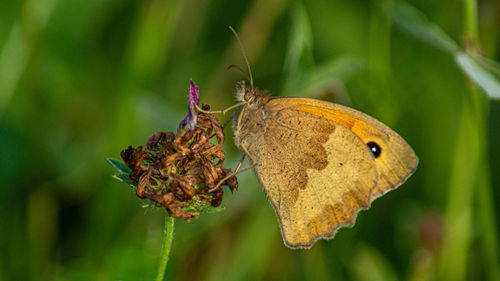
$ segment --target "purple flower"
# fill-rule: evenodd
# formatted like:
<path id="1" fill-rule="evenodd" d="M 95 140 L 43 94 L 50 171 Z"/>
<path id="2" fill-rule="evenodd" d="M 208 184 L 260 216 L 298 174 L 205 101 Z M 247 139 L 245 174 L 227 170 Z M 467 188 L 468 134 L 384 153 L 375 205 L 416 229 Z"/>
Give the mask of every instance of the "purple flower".
<path id="1" fill-rule="evenodd" d="M 188 105 L 188 113 L 186 117 L 182 120 L 179 126 L 181 128 L 185 128 L 187 124 L 187 131 L 190 131 L 196 128 L 197 122 L 197 111 L 196 106 L 198 105 L 199 101 L 199 92 L 198 88 L 195 84 L 191 78 L 190 79 L 190 88 L 189 93 L 187 97 Z"/>

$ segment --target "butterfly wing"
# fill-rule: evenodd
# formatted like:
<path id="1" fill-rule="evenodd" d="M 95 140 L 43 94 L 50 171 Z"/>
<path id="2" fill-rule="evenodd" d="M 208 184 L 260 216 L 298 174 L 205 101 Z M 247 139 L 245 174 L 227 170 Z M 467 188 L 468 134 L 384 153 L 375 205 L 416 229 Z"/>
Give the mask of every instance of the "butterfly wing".
<path id="1" fill-rule="evenodd" d="M 378 145 L 381 150 L 379 156 L 375 158 L 375 163 L 379 178 L 377 186 L 373 190 L 371 196 L 371 201 L 398 187 L 408 179 L 414 172 L 418 164 L 418 158 L 411 147 L 406 142 L 406 141 L 390 128 L 377 120 L 363 113 L 348 107 L 319 100 L 307 98 L 274 98 L 267 105 L 274 111 L 279 111 L 285 109 L 289 110 L 291 109 L 312 114 L 335 122 L 344 125 L 353 132 L 366 144 L 372 142 Z"/>
<path id="2" fill-rule="evenodd" d="M 292 248 L 309 248 L 319 238 L 332 238 L 339 227 L 352 225 L 358 212 L 369 207 L 371 192 L 378 182 L 378 175 L 374 162 L 374 158 L 362 139 L 345 126 L 323 117 L 289 107 L 275 111 L 271 104 L 263 109 L 274 116 L 252 124 L 248 119 L 236 127 L 237 142 L 255 165 L 254 169 L 263 187 L 279 218 L 284 241 L 286 245 Z M 241 118 L 246 119 L 246 115 L 260 115 L 260 109 L 253 112 L 244 109 Z"/>

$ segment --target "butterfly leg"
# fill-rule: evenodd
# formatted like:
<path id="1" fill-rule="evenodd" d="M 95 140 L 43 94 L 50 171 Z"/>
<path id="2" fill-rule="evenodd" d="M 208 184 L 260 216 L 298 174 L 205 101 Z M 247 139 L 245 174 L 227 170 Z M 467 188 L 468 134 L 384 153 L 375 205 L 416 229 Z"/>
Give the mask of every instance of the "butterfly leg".
<path id="1" fill-rule="evenodd" d="M 235 104 L 223 110 L 214 111 L 210 111 L 204 110 L 197 105 L 195 105 L 197 110 L 200 112 L 207 114 L 222 114 L 224 115 L 229 111 L 233 109 L 241 106 L 245 104 L 245 102 L 242 102 Z"/>
<path id="2" fill-rule="evenodd" d="M 222 127 L 223 131 L 224 130 L 226 126 L 230 123 L 232 119 L 236 116 L 237 112 L 233 112 L 233 114 L 231 114 L 231 115 L 225 122 Z"/>
<path id="3" fill-rule="evenodd" d="M 238 164 L 234 172 L 233 172 L 226 176 L 221 180 L 218 183 L 215 187 L 209 190 L 209 192 L 215 191 L 217 189 L 228 179 L 240 173 L 242 173 L 250 169 L 254 168 L 255 165 L 253 164 L 241 170 L 240 169 L 241 166 L 246 156 L 244 153 Z"/>

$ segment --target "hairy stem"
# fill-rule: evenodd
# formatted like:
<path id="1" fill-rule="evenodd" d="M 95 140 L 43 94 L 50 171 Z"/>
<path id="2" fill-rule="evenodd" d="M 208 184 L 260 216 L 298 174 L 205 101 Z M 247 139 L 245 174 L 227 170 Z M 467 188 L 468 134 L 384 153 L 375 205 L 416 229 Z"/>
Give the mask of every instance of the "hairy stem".
<path id="1" fill-rule="evenodd" d="M 160 263 L 159 263 L 157 275 L 155 279 L 157 281 L 162 281 L 164 278 L 165 272 L 167 265 L 172 242 L 173 238 L 174 222 L 174 218 L 167 213 L 166 212 L 165 219 L 165 232 L 164 243 L 162 251 Z"/>

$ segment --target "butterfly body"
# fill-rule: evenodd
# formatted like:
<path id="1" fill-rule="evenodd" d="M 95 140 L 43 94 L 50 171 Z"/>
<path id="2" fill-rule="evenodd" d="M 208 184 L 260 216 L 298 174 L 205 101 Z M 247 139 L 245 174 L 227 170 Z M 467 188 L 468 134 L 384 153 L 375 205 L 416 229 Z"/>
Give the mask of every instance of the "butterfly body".
<path id="1" fill-rule="evenodd" d="M 353 225 L 359 211 L 368 208 L 373 200 L 402 184 L 414 171 L 419 160 L 409 145 L 398 135 L 388 127 L 371 117 L 348 107 L 314 99 L 302 98 L 270 97 L 264 93 L 247 87 L 242 83 L 237 92 L 237 99 L 244 104 L 234 124 L 235 142 L 249 157 L 266 194 L 278 215 L 285 244 L 291 248 L 309 248 L 316 240 L 333 238 L 339 227 Z"/>

